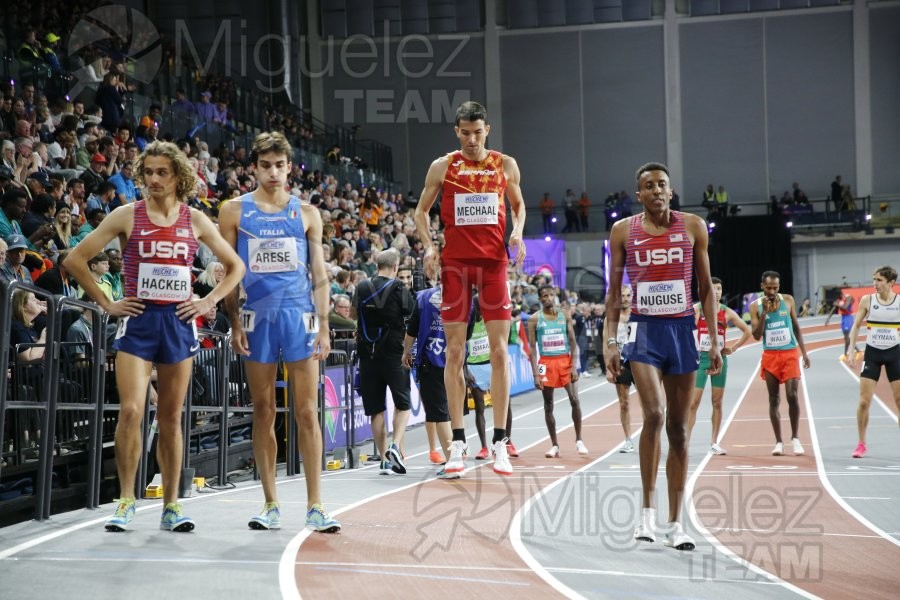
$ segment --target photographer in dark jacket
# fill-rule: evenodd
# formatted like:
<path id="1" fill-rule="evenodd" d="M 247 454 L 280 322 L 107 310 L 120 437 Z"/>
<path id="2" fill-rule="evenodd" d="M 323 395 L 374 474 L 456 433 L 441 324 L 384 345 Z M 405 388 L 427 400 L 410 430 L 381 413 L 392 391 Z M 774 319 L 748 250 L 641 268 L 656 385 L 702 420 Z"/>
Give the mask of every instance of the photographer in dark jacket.
<path id="1" fill-rule="evenodd" d="M 410 414 L 410 372 L 401 364 L 406 319 L 411 315 L 415 302 L 410 290 L 396 278 L 400 260 L 399 252 L 389 248 L 376 257 L 377 273 L 373 278 L 361 281 L 354 293 L 351 316 L 358 324 L 357 334 L 360 388 L 365 414 L 371 417 L 373 435 L 377 449 L 382 459 L 380 473 L 385 474 L 406 474 L 406 468 L 403 461 L 402 446 L 403 438 Z M 393 442 L 388 447 L 385 418 L 386 402 L 386 390 L 389 386 L 395 407 L 393 418 Z"/>

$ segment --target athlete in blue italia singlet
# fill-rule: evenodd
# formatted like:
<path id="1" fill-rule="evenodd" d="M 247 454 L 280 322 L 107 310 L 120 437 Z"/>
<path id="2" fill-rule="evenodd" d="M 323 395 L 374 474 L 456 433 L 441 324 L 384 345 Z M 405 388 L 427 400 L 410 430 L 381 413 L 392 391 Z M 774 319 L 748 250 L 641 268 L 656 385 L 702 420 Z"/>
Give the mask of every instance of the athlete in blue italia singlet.
<path id="1" fill-rule="evenodd" d="M 283 362 L 293 393 L 300 451 L 310 468 L 305 468 L 307 499 L 306 526 L 316 531 L 330 533 L 340 530 L 340 523 L 330 517 L 321 504 L 321 472 L 317 466 L 323 446 L 316 405 L 319 364 L 331 352 L 328 321 L 329 289 L 321 243 L 322 223 L 317 208 L 303 204 L 285 191 L 286 178 L 291 169 L 291 147 L 282 133 L 261 133 L 254 141 L 252 159 L 256 166 L 260 186 L 254 192 L 227 203 L 220 212 L 219 225 L 225 239 L 235 247 L 246 266 L 244 285 L 248 298 L 240 311 L 236 293 L 225 299 L 232 326 L 232 345 L 237 353 L 244 356 L 248 383 L 253 404 L 253 449 L 265 499 L 263 510 L 248 521 L 249 528 L 263 530 L 280 529 L 280 511 L 275 484 L 277 445 L 274 429 L 275 413 L 275 381 L 279 361 Z"/>
<path id="2" fill-rule="evenodd" d="M 182 407 L 192 372 L 193 356 L 199 347 L 194 326 L 195 319 L 215 308 L 216 303 L 237 286 L 243 274 L 243 264 L 206 215 L 187 207 L 185 198 L 196 186 L 197 178 L 186 157 L 173 143 L 155 142 L 149 145 L 135 163 L 135 180 L 148 189 L 147 200 L 118 208 L 70 252 L 65 266 L 91 298 L 120 323 L 116 343 L 116 380 L 121 405 L 116 431 L 116 458 L 120 492 L 116 513 L 104 523 L 107 531 L 125 531 L 135 514 L 134 499 L 137 467 L 141 451 L 141 424 L 152 367 L 156 362 L 158 374 L 158 397 L 159 449 L 157 455 L 163 480 L 164 504 L 160 528 L 183 533 L 194 529 L 194 521 L 182 513 L 177 501 L 183 452 Z M 115 302 L 107 298 L 88 271 L 86 262 L 114 239 L 125 240 L 123 256 L 126 279 L 125 298 Z M 199 241 L 208 246 L 225 266 L 226 276 L 205 298 L 193 300 L 190 287 L 190 269 Z"/>
<path id="3" fill-rule="evenodd" d="M 664 424 L 670 441 L 666 465 L 669 511 L 665 545 L 681 550 L 692 550 L 696 545 L 680 524 L 680 511 L 688 464 L 689 414 L 698 355 L 693 335 L 692 274 L 696 271 L 701 304 L 707 321 L 714 322 L 717 308 L 712 288 L 707 251 L 708 237 L 705 221 L 694 215 L 670 209 L 672 194 L 667 168 L 659 163 L 648 163 L 636 170 L 637 197 L 643 207 L 643 213 L 622 220 L 613 225 L 610 235 L 610 283 L 607 291 L 605 333 L 607 341 L 605 355 L 608 381 L 615 382 L 622 369 L 617 337 L 623 275 L 626 268 L 633 289 L 629 333 L 622 354 L 629 362 L 643 409 L 644 424 L 640 440 L 640 466 L 643 492 L 641 517 L 634 534 L 635 539 L 650 542 L 656 541 L 655 491 L 661 433 Z M 721 358 L 716 331 L 710 331 L 709 374 L 717 374 L 721 367 Z"/>

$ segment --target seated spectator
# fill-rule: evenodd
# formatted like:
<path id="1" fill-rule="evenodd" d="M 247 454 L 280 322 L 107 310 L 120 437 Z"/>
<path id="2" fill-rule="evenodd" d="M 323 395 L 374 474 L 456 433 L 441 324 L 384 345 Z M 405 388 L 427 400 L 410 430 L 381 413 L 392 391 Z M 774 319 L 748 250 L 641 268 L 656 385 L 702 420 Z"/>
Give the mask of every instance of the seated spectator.
<path id="1" fill-rule="evenodd" d="M 10 348 L 15 354 L 17 360 L 31 362 L 39 361 L 44 358 L 45 346 L 38 346 L 22 349 L 16 347 L 21 344 L 42 344 L 46 342 L 46 328 L 41 328 L 39 333 L 36 321 L 41 314 L 46 311 L 46 306 L 36 298 L 32 292 L 18 289 L 13 295 L 11 306 Z M 39 373 L 35 372 L 35 376 L 39 377 Z"/>
<path id="2" fill-rule="evenodd" d="M 112 287 L 109 281 L 104 276 L 109 272 L 109 260 L 107 254 L 102 251 L 88 261 L 88 266 L 91 274 L 95 282 L 100 288 L 104 295 L 112 301 L 113 297 Z M 79 295 L 82 299 L 86 297 L 85 291 L 81 289 Z"/>
<path id="3" fill-rule="evenodd" d="M 96 187 L 96 193 L 91 195 L 87 200 L 86 205 L 88 213 L 97 209 L 102 210 L 105 214 L 109 214 L 112 210 L 111 203 L 115 197 L 116 189 L 115 185 L 109 181 L 104 181 Z"/>
<path id="4" fill-rule="evenodd" d="M 59 252 L 55 266 L 43 272 L 35 281 L 35 285 L 53 295 L 59 295 L 73 298 L 77 296 L 77 284 L 74 279 L 70 281 L 65 265 L 65 261 L 69 253 L 69 249 L 64 249 Z"/>
<path id="5" fill-rule="evenodd" d="M 90 196 L 98 193 L 99 186 L 107 180 L 105 169 L 108 162 L 107 158 L 101 152 L 96 152 L 90 157 L 89 168 L 82 173 L 81 178 L 84 183 L 86 194 Z M 113 186 L 112 190 L 115 190 L 115 186 Z"/>
<path id="6" fill-rule="evenodd" d="M 108 178 L 108 183 L 115 185 L 115 193 L 113 198 L 109 205 L 111 210 L 123 205 L 134 203 L 137 199 L 137 190 L 132 178 L 133 170 L 133 163 L 130 161 L 125 161 L 122 165 L 120 171 Z"/>
<path id="7" fill-rule="evenodd" d="M 50 194 L 42 193 L 34 197 L 30 210 L 21 218 L 21 229 L 24 236 L 31 238 L 36 232 L 42 232 L 41 237 L 45 241 L 53 238 L 55 231 L 53 224 L 56 204 Z M 40 246 L 36 242 L 35 246 Z"/>
<path id="8" fill-rule="evenodd" d="M 105 251 L 107 255 L 109 263 L 109 271 L 104 275 L 104 279 L 109 283 L 112 289 L 112 296 L 114 301 L 118 301 L 124 298 L 124 281 L 122 272 L 123 266 L 122 252 L 117 248 L 112 248 L 108 247 Z"/>
<path id="9" fill-rule="evenodd" d="M 225 276 L 225 269 L 221 262 L 214 261 L 209 261 L 204 271 L 200 273 L 193 285 L 193 293 L 202 298 L 206 297 Z"/>
<path id="10" fill-rule="evenodd" d="M 79 233 L 75 236 L 76 240 L 76 244 L 86 237 L 89 233 L 97 228 L 106 216 L 106 211 L 101 208 L 96 208 L 94 209 L 87 209 L 87 218 L 85 223 L 80 226 Z"/>
<path id="11" fill-rule="evenodd" d="M 351 318 L 351 301 L 350 296 L 343 294 L 336 294 L 332 296 L 332 308 L 328 315 L 329 327 L 333 330 L 348 330 L 355 331 L 357 327 L 356 321 Z"/>
<path id="12" fill-rule="evenodd" d="M 204 329 L 226 334 L 230 332 L 230 326 L 228 318 L 214 306 L 204 314 L 198 317 L 195 321 L 197 329 Z M 215 342 L 212 338 L 205 336 L 200 336 L 200 343 L 202 348 L 215 348 Z"/>
<path id="13" fill-rule="evenodd" d="M 74 247 L 77 243 L 75 236 L 78 232 L 78 225 L 73 223 L 71 208 L 64 202 L 61 201 L 56 203 L 56 210 L 53 222 L 55 232 L 53 241 L 57 249 L 61 251 L 70 248 Z"/>

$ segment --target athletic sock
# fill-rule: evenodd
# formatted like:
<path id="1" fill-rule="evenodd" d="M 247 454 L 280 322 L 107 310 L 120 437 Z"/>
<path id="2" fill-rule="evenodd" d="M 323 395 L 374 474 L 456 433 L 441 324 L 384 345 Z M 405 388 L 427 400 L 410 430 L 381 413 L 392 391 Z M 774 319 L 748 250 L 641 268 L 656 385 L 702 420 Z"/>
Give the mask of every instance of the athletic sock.
<path id="1" fill-rule="evenodd" d="M 459 429 L 452 429 L 452 441 L 459 441 L 466 442 L 465 431 L 463 427 Z"/>
<path id="2" fill-rule="evenodd" d="M 498 442 L 502 440 L 506 437 L 506 428 L 494 428 L 494 432 L 492 442 L 494 443 Z"/>

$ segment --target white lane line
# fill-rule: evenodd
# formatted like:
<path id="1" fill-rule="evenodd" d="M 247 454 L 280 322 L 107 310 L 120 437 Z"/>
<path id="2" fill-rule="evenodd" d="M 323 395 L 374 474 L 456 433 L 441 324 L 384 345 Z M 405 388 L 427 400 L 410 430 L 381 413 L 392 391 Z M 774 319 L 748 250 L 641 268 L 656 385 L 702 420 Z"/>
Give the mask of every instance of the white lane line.
<path id="1" fill-rule="evenodd" d="M 555 590 L 569 598 L 583 599 L 584 597 L 552 575 L 551 571 L 564 572 L 559 570 L 546 568 L 534 557 L 525 545 L 521 537 L 522 521 L 523 515 L 529 511 L 535 502 L 557 486 L 568 480 L 568 476 L 558 480 L 545 487 L 525 501 L 513 517 L 509 529 L 509 540 L 514 550 L 531 569 L 536 574 Z M 605 454 L 576 471 L 575 473 L 585 470 L 613 455 L 618 454 L 619 444 Z M 618 397 L 593 412 L 583 419 L 585 420 L 605 409 L 618 403 Z M 638 435 L 643 427 L 641 426 L 632 432 L 632 438 Z M 634 478 L 640 475 L 634 473 Z"/>
<path id="2" fill-rule="evenodd" d="M 399 577 L 415 578 L 445 581 L 450 581 L 460 583 L 471 583 L 513 586 L 516 587 L 532 587 L 531 583 L 527 582 L 509 581 L 493 579 L 478 578 L 420 573 L 411 572 L 405 568 L 394 571 L 388 571 L 381 567 L 374 569 L 364 569 L 356 567 L 339 567 L 317 566 L 313 570 L 378 575 L 394 578 Z"/>
<path id="3" fill-rule="evenodd" d="M 811 441 L 813 446 L 815 459 L 820 481 L 825 490 L 829 493 L 839 506 L 865 526 L 886 540 L 897 546 L 900 546 L 900 540 L 896 539 L 867 519 L 847 502 L 835 489 L 831 484 L 829 479 L 825 474 L 825 467 L 820 446 L 808 388 L 806 374 L 801 369 L 801 380 Z"/>
<path id="4" fill-rule="evenodd" d="M 714 456 L 707 453 L 701 463 L 692 473 L 687 483 L 684 495 L 687 505 L 688 515 L 694 527 L 715 550 L 731 559 L 744 568 L 758 574 L 776 584 L 809 599 L 817 599 L 818 597 L 799 587 L 782 579 L 773 573 L 767 571 L 740 556 L 718 540 L 702 523 L 693 500 L 693 494 L 695 486 L 701 474 L 705 476 L 703 469 Z M 750 388 L 758 376 L 758 366 L 751 373 L 736 403 L 720 428 L 720 439 L 724 436 L 735 417 L 741 405 L 746 399 Z M 776 473 L 770 472 L 751 474 L 746 471 L 738 471 L 742 476 L 751 475 L 770 477 Z M 722 476 L 733 477 L 736 472 L 732 471 Z M 794 472 L 790 472 L 791 477 L 798 475 Z M 778 473 L 784 476 L 788 473 Z"/>
<path id="5" fill-rule="evenodd" d="M 311 530 L 306 529 L 297 534 L 286 546 L 279 563 L 278 575 L 279 585 L 283 600 L 301 600 L 301 595 L 296 583 L 295 568 L 296 558 L 303 542 L 312 534 Z M 433 478 L 418 481 L 371 496 L 362 499 L 332 513 L 335 516 L 391 494 L 403 491 L 433 480 Z M 519 449 L 527 450 L 547 441 L 549 435 Z M 535 409 L 514 417 L 513 420 L 527 416 L 543 410 L 543 405 Z M 579 395 L 607 384 L 607 380 L 579 391 Z M 491 461 L 485 461 L 481 464 L 477 464 L 466 471 L 468 473 L 475 469 L 491 464 Z M 611 405 L 612 402 L 589 414 L 584 420 Z M 560 399 L 556 404 L 568 399 L 567 396 Z M 560 430 L 564 432 L 571 424 Z M 618 402 L 617 398 L 614 402 Z"/>

